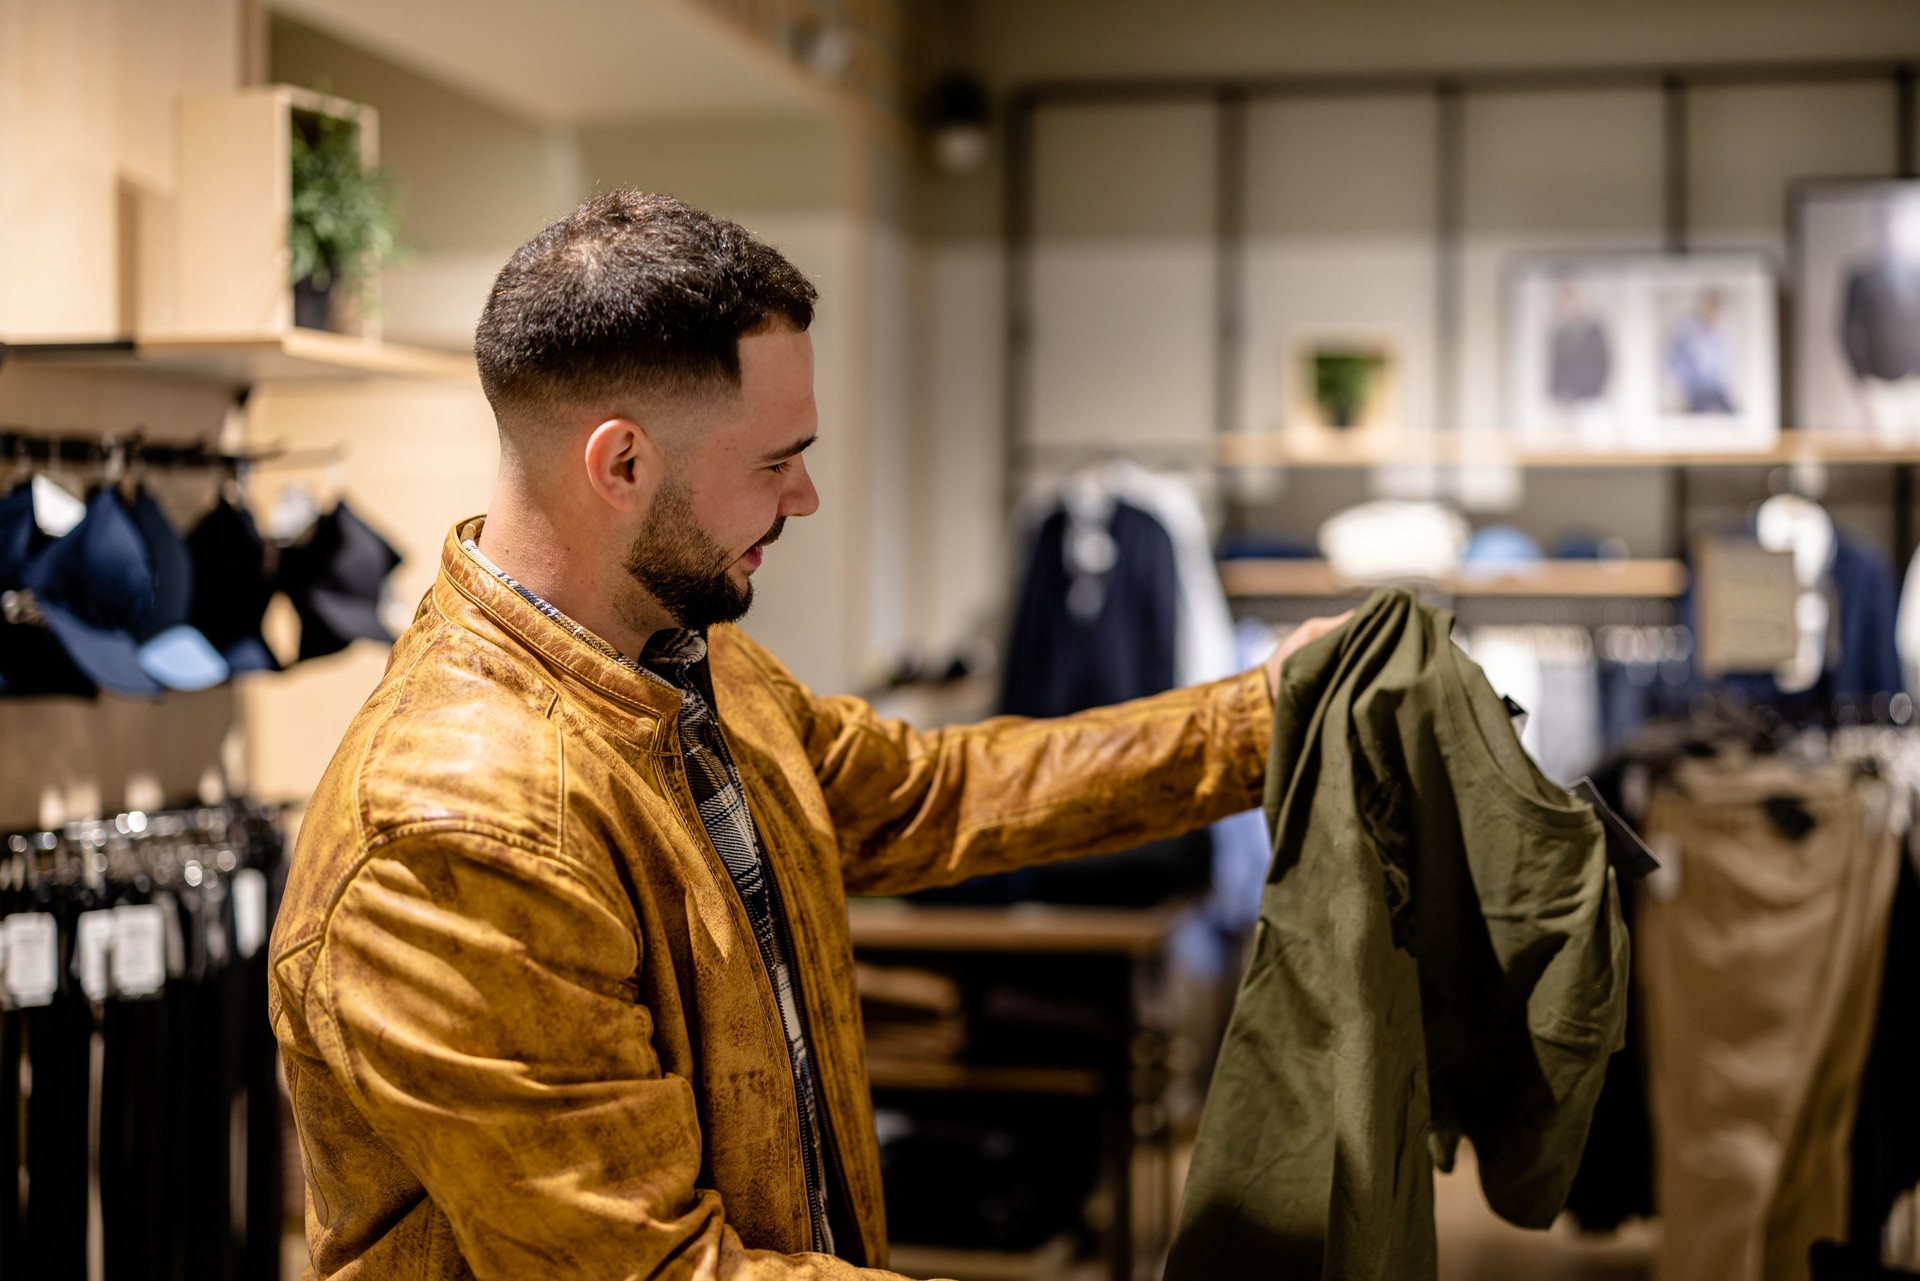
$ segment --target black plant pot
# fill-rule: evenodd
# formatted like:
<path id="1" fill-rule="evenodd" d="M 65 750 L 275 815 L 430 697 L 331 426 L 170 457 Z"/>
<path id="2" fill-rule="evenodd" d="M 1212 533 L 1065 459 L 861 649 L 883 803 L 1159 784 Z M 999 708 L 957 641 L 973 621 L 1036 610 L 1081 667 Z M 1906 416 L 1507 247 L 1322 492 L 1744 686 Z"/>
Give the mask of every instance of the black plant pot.
<path id="1" fill-rule="evenodd" d="M 296 327 L 319 330 L 330 330 L 333 295 L 333 286 L 331 281 L 324 287 L 316 286 L 310 277 L 294 284 L 293 289 L 294 323 Z"/>

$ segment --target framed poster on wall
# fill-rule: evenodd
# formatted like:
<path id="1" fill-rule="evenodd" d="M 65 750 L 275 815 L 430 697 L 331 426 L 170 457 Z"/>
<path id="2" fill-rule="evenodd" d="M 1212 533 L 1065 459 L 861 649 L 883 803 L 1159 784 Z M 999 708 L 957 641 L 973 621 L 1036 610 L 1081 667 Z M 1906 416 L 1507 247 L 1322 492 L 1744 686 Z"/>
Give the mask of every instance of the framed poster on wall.
<path id="1" fill-rule="evenodd" d="M 1820 181 L 1796 185 L 1793 194 L 1795 317 L 1794 357 L 1795 422 L 1802 429 L 1870 434 L 1896 441 L 1920 440 L 1920 181 Z"/>
<path id="2" fill-rule="evenodd" d="M 1774 444 L 1779 429 L 1777 279 L 1766 257 L 1758 254 L 1643 255 L 1608 254 L 1518 258 L 1508 265 L 1507 336 L 1504 353 L 1508 427 L 1531 447 L 1658 452 L 1764 450 Z"/>

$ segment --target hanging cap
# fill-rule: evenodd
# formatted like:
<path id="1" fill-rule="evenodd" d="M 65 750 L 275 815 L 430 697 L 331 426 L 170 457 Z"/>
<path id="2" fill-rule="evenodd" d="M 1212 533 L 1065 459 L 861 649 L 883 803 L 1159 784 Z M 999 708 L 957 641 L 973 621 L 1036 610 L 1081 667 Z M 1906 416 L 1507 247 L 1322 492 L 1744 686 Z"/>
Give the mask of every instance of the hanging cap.
<path id="1" fill-rule="evenodd" d="M 204 635 L 188 624 L 194 593 L 193 559 L 187 545 L 149 490 L 143 487 L 135 495 L 131 514 L 145 544 L 153 573 L 154 604 L 146 627 L 138 633 L 140 668 L 166 688 L 184 691 L 203 690 L 228 679 L 230 666 Z"/>
<path id="2" fill-rule="evenodd" d="M 187 539 L 195 589 L 187 621 L 210 642 L 234 672 L 277 671 L 281 667 L 261 637 L 261 623 L 273 590 L 266 571 L 266 549 L 251 515 L 223 499 L 196 527 Z"/>
<path id="3" fill-rule="evenodd" d="M 101 488 L 87 501 L 85 518 L 68 535 L 45 543 L 31 554 L 18 583 L 32 598 L 14 598 L 7 612 L 12 627 L 42 625 L 75 667 L 99 688 L 134 697 L 158 697 L 162 689 L 140 666 L 135 632 L 145 626 L 153 610 L 152 570 L 139 532 L 114 489 Z M 43 647 L 25 641 L 13 647 L 15 668 L 7 683 L 12 692 L 43 692 L 34 685 L 72 686 L 69 674 L 19 672 L 20 655 L 50 657 Z M 0 544 L 14 544 L 18 537 L 0 534 Z"/>
<path id="4" fill-rule="evenodd" d="M 198 630 L 184 624 L 162 631 L 142 643 L 138 651 L 138 661 L 143 671 L 165 688 L 186 692 L 204 690 L 225 682 L 232 675 L 229 663 Z"/>
<path id="5" fill-rule="evenodd" d="M 401 560 L 400 554 L 342 501 L 329 513 L 316 521 L 309 537 L 283 551 L 279 584 L 297 608 L 302 624 L 299 658 L 303 661 L 336 653 L 358 638 L 390 643 L 395 639 L 379 617 L 379 603 L 385 581 Z"/>
<path id="6" fill-rule="evenodd" d="M 24 575 L 35 551 L 45 544 L 35 525 L 31 487 L 24 483 L 0 497 L 0 607 L 19 622 L 0 614 L 0 696 L 52 695 L 92 697 L 96 687 L 77 668 L 48 629 L 28 617 L 38 618 L 37 607 L 25 590 Z"/>
<path id="7" fill-rule="evenodd" d="M 0 590 L 22 588 L 25 571 L 41 541 L 34 518 L 31 484 L 23 482 L 0 497 Z"/>

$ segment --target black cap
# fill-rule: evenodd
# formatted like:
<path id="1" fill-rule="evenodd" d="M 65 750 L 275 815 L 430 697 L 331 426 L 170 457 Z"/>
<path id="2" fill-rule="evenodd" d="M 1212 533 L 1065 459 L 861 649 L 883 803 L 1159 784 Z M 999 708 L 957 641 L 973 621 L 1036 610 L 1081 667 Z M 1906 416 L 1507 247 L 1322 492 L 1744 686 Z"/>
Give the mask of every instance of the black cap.
<path id="1" fill-rule="evenodd" d="M 147 549 L 152 572 L 154 604 L 145 628 L 137 632 L 142 669 L 165 688 L 184 691 L 203 690 L 229 679 L 230 665 L 201 633 L 187 624 L 195 590 L 191 555 L 186 544 L 149 490 L 142 486 L 134 496 L 131 515 Z"/>
<path id="2" fill-rule="evenodd" d="M 261 621 L 273 592 L 266 570 L 266 547 L 250 514 L 223 499 L 200 522 L 186 539 L 195 586 L 188 621 L 219 651 L 234 672 L 279 670 L 280 666 L 261 635 Z"/>
<path id="3" fill-rule="evenodd" d="M 386 579 L 402 560 L 398 553 L 343 502 L 317 520 L 307 536 L 282 552 L 278 582 L 298 611 L 302 624 L 299 658 L 303 661 L 340 652 L 355 638 L 391 643 L 394 638 L 379 617 L 379 602 Z"/>
<path id="4" fill-rule="evenodd" d="M 153 603 L 146 625 L 138 634 L 143 641 L 167 629 L 187 623 L 193 597 L 193 568 L 188 548 L 149 490 L 143 487 L 137 491 L 131 506 L 132 519 L 146 547 L 152 572 Z"/>

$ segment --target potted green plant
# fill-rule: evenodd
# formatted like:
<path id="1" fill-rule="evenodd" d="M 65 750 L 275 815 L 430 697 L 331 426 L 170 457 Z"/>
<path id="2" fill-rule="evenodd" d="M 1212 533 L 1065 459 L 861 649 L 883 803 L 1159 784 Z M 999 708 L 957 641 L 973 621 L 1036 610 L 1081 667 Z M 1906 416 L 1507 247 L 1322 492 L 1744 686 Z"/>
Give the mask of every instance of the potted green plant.
<path id="1" fill-rule="evenodd" d="M 1313 356 L 1315 397 L 1328 425 L 1340 430 L 1350 429 L 1362 415 L 1384 361 L 1379 355 L 1372 353 L 1322 350 Z"/>
<path id="2" fill-rule="evenodd" d="M 329 329 L 337 286 L 359 284 L 378 263 L 395 258 L 400 248 L 397 184 L 388 170 L 362 162 L 358 124 L 346 118 L 296 111 L 290 141 L 291 187 L 288 234 L 290 275 L 294 296 L 294 324 L 304 328 Z"/>

